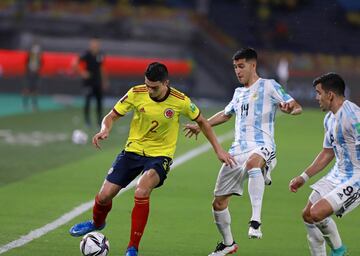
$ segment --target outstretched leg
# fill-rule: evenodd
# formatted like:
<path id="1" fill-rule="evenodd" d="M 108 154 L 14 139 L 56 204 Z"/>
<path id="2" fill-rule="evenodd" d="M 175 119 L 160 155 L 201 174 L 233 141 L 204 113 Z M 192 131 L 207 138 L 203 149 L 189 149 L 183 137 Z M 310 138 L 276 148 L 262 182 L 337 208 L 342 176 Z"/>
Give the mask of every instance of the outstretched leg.
<path id="1" fill-rule="evenodd" d="M 96 196 L 93 208 L 93 220 L 86 221 L 81 223 L 75 224 L 69 231 L 72 236 L 81 236 L 86 234 L 95 230 L 102 230 L 105 226 L 105 220 L 112 206 L 112 200 L 120 190 L 121 188 L 120 186 L 105 180 L 102 187 L 100 191 Z"/>

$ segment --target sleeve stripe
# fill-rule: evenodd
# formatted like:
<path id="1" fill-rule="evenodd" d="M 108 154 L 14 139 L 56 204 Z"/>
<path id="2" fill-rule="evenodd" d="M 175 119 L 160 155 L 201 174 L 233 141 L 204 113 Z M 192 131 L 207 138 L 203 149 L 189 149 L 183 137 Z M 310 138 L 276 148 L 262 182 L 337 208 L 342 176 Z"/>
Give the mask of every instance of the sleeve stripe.
<path id="1" fill-rule="evenodd" d="M 123 115 L 119 113 L 119 112 L 114 109 L 116 108 L 113 108 L 112 111 L 119 116 L 123 116 Z"/>
<path id="2" fill-rule="evenodd" d="M 184 100 L 185 100 L 185 97 L 182 95 L 175 94 L 172 92 L 170 92 L 170 96 L 171 95 L 179 99 Z"/>

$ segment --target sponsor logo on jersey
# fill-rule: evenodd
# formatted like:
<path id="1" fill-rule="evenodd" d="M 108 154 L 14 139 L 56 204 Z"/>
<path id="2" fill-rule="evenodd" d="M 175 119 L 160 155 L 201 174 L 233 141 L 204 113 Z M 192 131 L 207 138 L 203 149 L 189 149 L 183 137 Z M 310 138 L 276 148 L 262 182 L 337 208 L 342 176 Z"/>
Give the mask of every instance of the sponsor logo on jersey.
<path id="1" fill-rule="evenodd" d="M 170 109 L 172 108 L 167 108 L 166 110 L 165 108 L 164 115 L 165 117 L 169 119 L 173 117 L 174 113 L 174 110 Z"/>
<path id="2" fill-rule="evenodd" d="M 196 111 L 196 107 L 194 103 L 191 103 L 190 106 L 191 111 L 194 113 Z"/>

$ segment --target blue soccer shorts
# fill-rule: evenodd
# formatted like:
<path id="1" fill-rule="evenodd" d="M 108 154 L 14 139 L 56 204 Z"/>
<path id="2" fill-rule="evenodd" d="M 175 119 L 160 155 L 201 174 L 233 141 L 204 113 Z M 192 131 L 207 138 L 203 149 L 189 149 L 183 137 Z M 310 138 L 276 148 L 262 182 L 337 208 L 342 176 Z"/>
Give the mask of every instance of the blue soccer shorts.
<path id="1" fill-rule="evenodd" d="M 158 174 L 160 178 L 160 183 L 155 187 L 160 187 L 164 182 L 170 169 L 172 163 L 172 159 L 168 157 L 162 156 L 156 157 L 142 156 L 135 153 L 131 152 L 122 151 L 116 158 L 111 167 L 106 178 L 110 182 L 118 185 L 124 188 L 138 176 L 138 175 L 143 173 L 150 169 L 154 169 Z"/>

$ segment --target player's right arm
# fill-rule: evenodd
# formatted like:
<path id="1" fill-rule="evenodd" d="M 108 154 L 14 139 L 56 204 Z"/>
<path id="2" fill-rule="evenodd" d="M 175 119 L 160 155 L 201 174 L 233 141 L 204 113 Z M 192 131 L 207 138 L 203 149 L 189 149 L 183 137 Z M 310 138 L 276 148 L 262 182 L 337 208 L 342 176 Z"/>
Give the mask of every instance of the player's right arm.
<path id="1" fill-rule="evenodd" d="M 321 171 L 333 160 L 335 156 L 334 152 L 332 148 L 323 148 L 323 149 L 317 156 L 311 165 L 306 168 L 304 172 L 300 175 L 292 179 L 289 184 L 289 188 L 291 192 L 297 192 L 297 191 L 300 187 L 304 185 L 307 180 Z"/>
<path id="2" fill-rule="evenodd" d="M 113 110 L 112 110 L 103 118 L 100 131 L 96 134 L 94 136 L 92 140 L 93 145 L 97 148 L 99 149 L 101 148 L 99 142 L 100 140 L 104 140 L 107 139 L 112 128 L 113 123 L 120 118 L 120 115 Z"/>
<path id="3" fill-rule="evenodd" d="M 225 114 L 225 110 L 224 110 L 217 113 L 208 119 L 208 121 L 211 127 L 227 122 L 233 116 L 231 115 L 227 115 Z M 189 138 L 191 138 L 194 134 L 197 140 L 197 135 L 199 134 L 201 130 L 199 126 L 196 124 L 186 124 L 183 130 L 185 131 L 185 136 Z"/>

